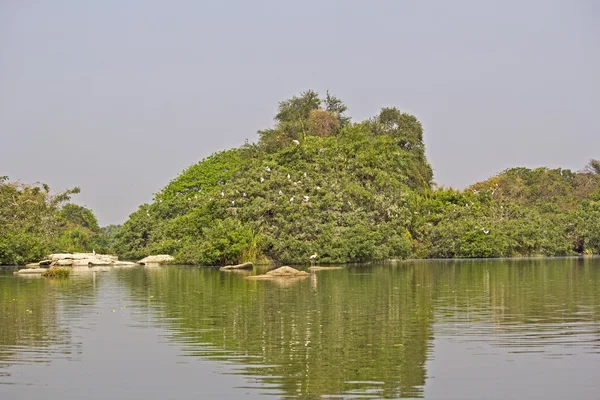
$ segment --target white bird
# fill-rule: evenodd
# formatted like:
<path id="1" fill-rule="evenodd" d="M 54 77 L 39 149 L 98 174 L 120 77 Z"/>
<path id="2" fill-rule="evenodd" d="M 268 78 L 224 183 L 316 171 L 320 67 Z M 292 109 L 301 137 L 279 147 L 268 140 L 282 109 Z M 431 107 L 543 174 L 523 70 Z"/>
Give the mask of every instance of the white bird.
<path id="1" fill-rule="evenodd" d="M 282 190 L 279 190 L 279 195 L 283 195 L 283 194 Z"/>
<path id="2" fill-rule="evenodd" d="M 310 262 L 314 265 L 315 262 L 318 256 L 318 254 L 316 251 L 314 254 L 309 257 Z"/>
<path id="3" fill-rule="evenodd" d="M 271 172 L 270 166 L 269 168 L 267 165 L 266 170 L 267 172 Z"/>
<path id="4" fill-rule="evenodd" d="M 485 235 L 489 234 L 490 231 L 489 230 L 485 230 L 483 227 L 482 230 Z"/>
<path id="5" fill-rule="evenodd" d="M 298 186 L 298 182 L 293 182 L 294 187 L 295 186 Z"/>
<path id="6" fill-rule="evenodd" d="M 309 201 L 309 196 L 305 195 L 307 196 L 303 196 L 304 201 L 307 202 Z"/>
<path id="7" fill-rule="evenodd" d="M 264 179 L 261 175 L 260 180 L 260 182 L 263 183 L 264 181 Z"/>
<path id="8" fill-rule="evenodd" d="M 321 187 L 319 186 L 316 187 L 317 190 L 321 190 Z"/>
<path id="9" fill-rule="evenodd" d="M 234 206 L 235 206 L 235 201 L 231 201 L 231 205 Z"/>
<path id="10" fill-rule="evenodd" d="M 223 198 L 225 195 L 225 194 L 222 190 L 221 195 Z"/>
<path id="11" fill-rule="evenodd" d="M 306 179 L 307 176 L 307 174 L 305 171 L 303 175 Z"/>
<path id="12" fill-rule="evenodd" d="M 247 195 L 245 191 L 243 194 L 243 197 L 247 197 Z"/>
<path id="13" fill-rule="evenodd" d="M 96 255 L 94 248 L 93 250 L 93 255 Z"/>
<path id="14" fill-rule="evenodd" d="M 291 179 L 291 177 L 289 173 L 287 175 L 287 179 Z"/>
<path id="15" fill-rule="evenodd" d="M 292 142 L 297 145 L 298 145 L 301 143 L 297 140 L 293 140 Z"/>
<path id="16" fill-rule="evenodd" d="M 289 201 L 292 202 L 293 202 L 295 197 L 293 196 L 292 196 Z"/>

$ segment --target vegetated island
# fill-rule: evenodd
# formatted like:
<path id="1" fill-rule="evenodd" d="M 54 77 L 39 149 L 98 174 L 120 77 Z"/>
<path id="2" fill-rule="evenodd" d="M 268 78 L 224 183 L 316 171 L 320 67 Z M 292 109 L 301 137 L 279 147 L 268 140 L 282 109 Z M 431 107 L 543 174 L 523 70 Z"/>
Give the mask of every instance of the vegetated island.
<path id="1" fill-rule="evenodd" d="M 309 255 L 318 250 L 320 263 L 340 263 L 413 258 L 454 258 L 537 256 L 558 256 L 600 253 L 600 160 L 591 160 L 584 170 L 512 168 L 463 190 L 437 187 L 433 182 L 433 172 L 426 158 L 422 127 L 417 118 L 394 108 L 383 108 L 377 116 L 361 122 L 352 122 L 342 101 L 328 93 L 323 99 L 315 91 L 307 91 L 296 97 L 280 102 L 273 127 L 258 132 L 259 141 L 212 155 L 188 168 L 155 195 L 153 203 L 140 206 L 122 227 L 107 228 L 104 232 L 77 215 L 94 215 L 69 203 L 51 207 L 55 224 L 53 240 L 43 241 L 44 251 L 90 251 L 81 242 L 100 243 L 123 259 L 137 259 L 150 254 L 173 254 L 176 264 L 221 265 L 248 262 L 306 263 Z M 3 202 L 0 218 L 0 262 L 29 261 L 27 249 L 40 242 L 5 223 L 6 215 L 12 212 Z M 26 237 L 28 241 L 3 240 L 8 225 L 10 238 Z M 0 194 L 11 184 L 3 180 Z M 41 235 L 47 230 L 33 224 Z M 77 249 L 64 249 L 59 246 L 69 245 Z"/>

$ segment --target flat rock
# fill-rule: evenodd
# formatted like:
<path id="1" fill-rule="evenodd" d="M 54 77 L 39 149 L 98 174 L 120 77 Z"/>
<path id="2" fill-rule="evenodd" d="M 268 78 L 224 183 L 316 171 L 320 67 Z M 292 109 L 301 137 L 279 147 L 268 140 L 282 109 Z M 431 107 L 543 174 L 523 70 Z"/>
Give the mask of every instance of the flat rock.
<path id="1" fill-rule="evenodd" d="M 251 262 L 246 262 L 248 263 L 244 263 L 236 265 L 228 265 L 220 268 L 220 271 L 227 271 L 245 269 L 253 269 L 253 263 Z"/>
<path id="2" fill-rule="evenodd" d="M 149 256 L 142 259 L 138 261 L 138 264 L 146 265 L 147 264 L 157 264 L 165 262 L 169 262 L 174 260 L 174 257 L 170 255 L 152 255 L 154 256 Z"/>
<path id="3" fill-rule="evenodd" d="M 310 275 L 307 271 L 300 271 L 295 269 L 288 266 L 284 266 L 270 271 L 265 274 L 261 275 L 249 276 L 245 279 L 254 279 L 263 280 L 285 278 L 291 278 L 306 277 Z"/>
<path id="4" fill-rule="evenodd" d="M 339 270 L 344 268 L 342 267 L 333 267 L 335 266 L 327 267 L 323 267 L 316 266 L 312 267 L 309 267 L 309 270 L 317 271 L 326 270 Z"/>
<path id="5" fill-rule="evenodd" d="M 41 266 L 49 266 L 52 262 L 52 260 L 48 259 L 47 260 L 43 260 L 38 263 Z"/>
<path id="6" fill-rule="evenodd" d="M 15 275 L 25 275 L 36 274 L 40 274 L 44 273 L 47 269 L 45 268 L 25 268 L 27 269 L 22 269 L 13 273 Z"/>
<path id="7" fill-rule="evenodd" d="M 26 264 L 26 267 L 29 268 L 35 268 L 39 267 L 40 263 L 38 262 L 34 263 L 30 263 Z"/>
<path id="8" fill-rule="evenodd" d="M 57 260 L 56 263 L 57 266 L 72 266 L 73 264 L 73 260 L 71 259 L 59 259 L 61 260 Z"/>

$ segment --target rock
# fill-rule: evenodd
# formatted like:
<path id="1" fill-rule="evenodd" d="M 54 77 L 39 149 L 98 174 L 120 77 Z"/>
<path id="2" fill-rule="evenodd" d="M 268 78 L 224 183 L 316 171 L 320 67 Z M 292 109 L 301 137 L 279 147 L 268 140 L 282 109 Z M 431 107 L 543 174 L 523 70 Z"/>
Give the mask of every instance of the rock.
<path id="1" fill-rule="evenodd" d="M 40 264 L 39 262 L 35 262 L 37 263 L 32 263 L 26 264 L 26 267 L 29 268 L 38 268 Z"/>
<path id="2" fill-rule="evenodd" d="M 48 269 L 44 268 L 25 268 L 27 269 L 22 269 L 13 273 L 15 275 L 32 275 L 45 273 L 44 272 Z"/>
<path id="3" fill-rule="evenodd" d="M 309 270 L 317 271 L 326 270 L 339 270 L 344 268 L 342 267 L 335 267 L 333 266 L 329 267 L 324 267 L 317 266 L 313 267 L 309 267 Z"/>
<path id="4" fill-rule="evenodd" d="M 300 271 L 295 269 L 288 266 L 284 266 L 279 268 L 272 270 L 263 275 L 248 276 L 246 279 L 264 279 L 262 280 L 285 278 L 291 278 L 306 277 L 310 275 L 307 271 Z"/>
<path id="5" fill-rule="evenodd" d="M 38 263 L 41 266 L 49 266 L 52 262 L 52 260 L 46 259 L 48 260 L 43 260 Z"/>
<path id="6" fill-rule="evenodd" d="M 138 261 L 138 264 L 146 265 L 149 264 L 156 264 L 173 261 L 174 259 L 175 258 L 169 255 L 152 255 L 154 256 L 149 256 L 142 259 Z"/>
<path id="7" fill-rule="evenodd" d="M 61 260 L 57 260 L 56 263 L 57 266 L 72 266 L 73 264 L 73 260 L 71 259 L 59 259 Z"/>
<path id="8" fill-rule="evenodd" d="M 73 266 L 88 266 L 90 260 L 88 259 L 77 259 L 73 260 Z"/>
<path id="9" fill-rule="evenodd" d="M 116 260 L 118 261 L 114 261 L 112 265 L 115 266 L 134 266 L 138 265 L 134 262 L 124 261 L 120 261 Z"/>
<path id="10" fill-rule="evenodd" d="M 86 259 L 88 267 L 89 266 L 107 266 L 112 265 L 112 262 L 109 260 L 99 258 L 95 258 L 93 259 Z"/>
<path id="11" fill-rule="evenodd" d="M 71 259 L 73 258 L 73 254 L 67 253 L 60 253 L 56 254 L 51 254 L 47 257 L 51 261 L 57 261 L 61 259 Z"/>
<path id="12" fill-rule="evenodd" d="M 220 271 L 227 271 L 245 269 L 253 269 L 253 263 L 251 262 L 247 262 L 245 263 L 244 263 L 236 265 L 228 265 L 220 268 Z"/>

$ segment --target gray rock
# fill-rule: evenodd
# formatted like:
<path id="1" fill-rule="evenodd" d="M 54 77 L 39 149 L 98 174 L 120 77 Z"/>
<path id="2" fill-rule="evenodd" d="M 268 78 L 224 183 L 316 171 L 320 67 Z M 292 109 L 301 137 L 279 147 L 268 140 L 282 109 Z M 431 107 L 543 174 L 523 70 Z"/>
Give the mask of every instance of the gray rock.
<path id="1" fill-rule="evenodd" d="M 170 255 L 152 255 L 154 256 L 149 256 L 142 259 L 138 261 L 138 264 L 146 265 L 149 264 L 156 264 L 168 262 L 175 260 L 173 259 L 175 258 Z"/>
<path id="2" fill-rule="evenodd" d="M 236 265 L 228 265 L 220 268 L 220 271 L 227 271 L 245 269 L 253 269 L 253 263 L 249 262 L 245 262 L 247 263 L 244 263 Z"/>

